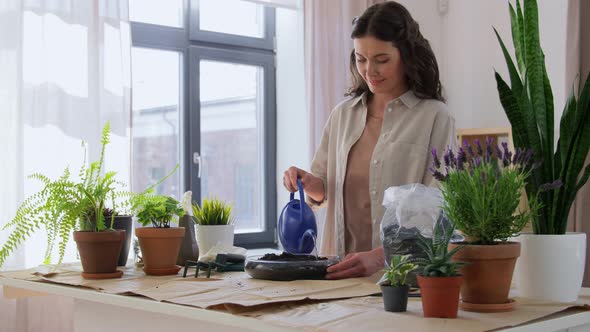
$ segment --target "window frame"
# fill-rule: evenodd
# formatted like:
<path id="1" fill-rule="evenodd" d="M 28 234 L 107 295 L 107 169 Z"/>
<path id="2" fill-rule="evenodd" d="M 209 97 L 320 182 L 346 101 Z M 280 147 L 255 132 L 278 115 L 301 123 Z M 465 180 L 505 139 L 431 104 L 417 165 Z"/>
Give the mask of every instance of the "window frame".
<path id="1" fill-rule="evenodd" d="M 264 8 L 264 36 L 261 38 L 246 36 L 242 36 L 218 32 L 209 31 L 200 29 L 199 10 L 199 0 L 190 0 L 191 4 L 190 8 L 189 33 L 189 38 L 190 40 L 214 43 L 220 43 L 235 46 L 268 50 L 275 50 L 275 41 L 274 43 L 275 31 L 275 10 L 266 6 Z"/>
<path id="2" fill-rule="evenodd" d="M 264 68 L 264 85 L 263 154 L 262 177 L 264 181 L 263 188 L 261 216 L 265 230 L 261 232 L 235 234 L 234 244 L 247 248 L 256 248 L 277 247 L 276 174 L 276 67 L 275 36 L 275 9 L 267 7 L 264 8 L 265 37 L 259 38 L 233 35 L 208 31 L 198 31 L 198 0 L 183 0 L 184 17 L 183 28 L 156 25 L 142 22 L 130 22 L 132 47 L 136 47 L 179 52 L 181 59 L 181 74 L 179 106 L 180 118 L 180 152 L 181 192 L 192 189 L 194 201 L 201 201 L 201 190 L 198 176 L 199 166 L 193 163 L 192 157 L 195 152 L 200 154 L 200 118 L 199 63 L 201 59 L 221 61 L 260 66 Z"/>

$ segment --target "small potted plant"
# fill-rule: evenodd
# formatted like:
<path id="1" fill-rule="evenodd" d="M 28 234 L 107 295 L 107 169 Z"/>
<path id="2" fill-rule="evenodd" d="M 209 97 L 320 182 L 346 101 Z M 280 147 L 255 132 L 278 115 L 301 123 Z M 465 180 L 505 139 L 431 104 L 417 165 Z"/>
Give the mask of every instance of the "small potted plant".
<path id="1" fill-rule="evenodd" d="M 102 172 L 106 145 L 110 142 L 110 124 L 107 122 L 102 131 L 100 160 L 90 163 L 90 167 L 86 167 L 86 144 L 82 144 L 84 148 L 84 160 L 78 173 L 79 179 L 72 179 L 70 169 L 66 169 L 60 178 L 53 180 L 39 173 L 34 174 L 30 177 L 39 180 L 43 183 L 43 189 L 25 200 L 19 208 L 14 218 L 3 229 L 14 228 L 7 241 L 0 250 L 0 266 L 12 252 L 36 230 L 43 227 L 47 230 L 48 241 L 44 263 L 50 263 L 56 240 L 59 239 L 58 248 L 59 255 L 58 266 L 62 261 L 72 232 L 76 241 L 83 269 L 82 277 L 90 279 L 99 279 L 120 277 L 123 273 L 116 269 L 122 242 L 125 236 L 125 231 L 113 230 L 114 216 L 106 217 L 104 212 L 108 202 L 114 210 L 118 207 L 117 200 L 124 193 L 119 189 L 124 185 L 115 179 L 116 172 Z"/>
<path id="2" fill-rule="evenodd" d="M 426 258 L 416 258 L 413 262 L 419 267 L 417 279 L 421 290 L 422 304 L 424 317 L 453 318 L 457 318 L 460 288 L 463 281 L 463 276 L 459 274 L 458 269 L 465 263 L 459 262 L 453 262 L 452 257 L 464 246 L 458 246 L 449 251 L 448 246 L 453 234 L 454 228 L 453 223 L 438 222 L 433 229 L 432 238 L 426 238 L 422 234 L 418 234 L 418 244 L 424 251 Z"/>
<path id="3" fill-rule="evenodd" d="M 134 195 L 131 199 L 131 209 L 136 212 L 137 221 L 145 227 L 136 228 L 136 234 L 141 250 L 144 267 L 142 268 L 147 275 L 176 275 L 180 269 L 176 262 L 182 240 L 185 232 L 185 228 L 177 227 L 171 227 L 171 222 L 176 216 L 180 218 L 184 215 L 184 210 L 178 201 L 172 197 L 152 194 L 153 189 L 149 189 L 142 193 Z"/>
<path id="4" fill-rule="evenodd" d="M 411 262 L 409 260 L 410 255 L 393 255 L 390 264 L 384 270 L 384 274 L 378 283 L 380 286 L 382 291 L 385 311 L 392 312 L 405 312 L 407 309 L 409 286 L 406 282 L 406 278 L 409 272 L 417 268 L 417 266 Z"/>
<path id="5" fill-rule="evenodd" d="M 447 149 L 444 155 L 444 165 L 439 161 L 436 151 L 432 151 L 434 158 L 432 171 L 435 177 L 441 181 L 441 189 L 443 196 L 443 210 L 459 231 L 466 235 L 465 248 L 454 257 L 458 260 L 470 263 L 460 270 L 466 279 L 461 290 L 462 300 L 461 307 L 465 310 L 483 312 L 512 310 L 513 301 L 507 300 L 516 260 L 520 254 L 520 243 L 508 241 L 511 237 L 516 236 L 539 209 L 539 205 L 536 197 L 529 197 L 529 212 L 517 211 L 527 178 L 536 165 L 532 165 L 532 151 L 517 150 L 514 154 L 508 148 L 507 143 L 503 143 L 501 148 L 495 144 L 494 139 L 488 138 L 484 149 L 478 139 L 473 146 L 466 141 L 463 147 L 458 149 L 456 157 L 452 149 Z M 460 244 L 450 244 L 450 249 Z"/>
<path id="6" fill-rule="evenodd" d="M 232 206 L 220 200 L 214 198 L 210 199 L 205 198 L 200 206 L 194 202 L 192 206 L 193 216 L 197 224 L 197 242 L 200 255 L 205 255 L 212 248 L 219 245 L 225 248 L 233 247 L 234 237 L 234 219 L 232 216 Z"/>

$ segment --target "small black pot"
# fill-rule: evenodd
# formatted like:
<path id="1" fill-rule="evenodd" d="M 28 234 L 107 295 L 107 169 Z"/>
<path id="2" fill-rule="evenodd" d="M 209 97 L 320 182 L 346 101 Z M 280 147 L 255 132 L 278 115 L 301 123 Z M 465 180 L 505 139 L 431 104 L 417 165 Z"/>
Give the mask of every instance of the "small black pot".
<path id="1" fill-rule="evenodd" d="M 397 287 L 385 286 L 382 285 L 381 288 L 383 296 L 384 307 L 385 311 L 392 312 L 405 312 L 407 309 L 408 296 L 409 286 L 405 285 Z"/>
<path id="2" fill-rule="evenodd" d="M 113 229 L 121 230 L 125 230 L 125 236 L 124 240 L 122 244 L 121 251 L 119 256 L 117 266 L 125 266 L 127 262 L 130 246 L 132 231 L 132 216 L 122 215 L 124 216 L 115 216 L 113 223 Z M 111 221 L 110 217 L 105 217 L 105 223 L 107 227 L 109 226 Z"/>

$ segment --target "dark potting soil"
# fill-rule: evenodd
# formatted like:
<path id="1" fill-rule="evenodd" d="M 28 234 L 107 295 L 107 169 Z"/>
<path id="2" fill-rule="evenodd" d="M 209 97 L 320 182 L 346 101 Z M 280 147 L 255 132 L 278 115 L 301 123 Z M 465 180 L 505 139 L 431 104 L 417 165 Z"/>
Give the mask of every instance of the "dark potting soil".
<path id="1" fill-rule="evenodd" d="M 318 257 L 311 255 L 295 255 L 287 253 L 283 253 L 279 255 L 273 254 L 268 254 L 256 259 L 247 259 L 245 266 L 245 270 L 252 278 L 261 279 L 283 281 L 287 281 L 305 279 L 324 279 L 326 273 L 327 267 L 337 263 L 339 259 L 324 257 Z"/>
<path id="2" fill-rule="evenodd" d="M 383 239 L 384 255 L 388 265 L 393 255 L 410 255 L 410 259 L 423 258 L 427 258 L 427 256 L 418 244 L 418 234 L 420 234 L 420 230 L 416 227 L 407 228 L 402 226 L 400 229 L 399 224 L 395 223 L 390 225 L 385 226 L 383 230 L 384 235 Z M 417 279 L 418 269 L 416 269 L 408 274 L 406 281 L 412 287 L 418 287 Z M 450 226 L 450 222 L 441 212 L 435 225 L 446 228 Z M 452 243 L 453 242 L 464 239 L 459 235 L 454 234 L 451 238 Z"/>
<path id="3" fill-rule="evenodd" d="M 284 252 L 278 255 L 272 253 L 266 254 L 258 260 L 271 261 L 310 261 L 327 260 L 327 257 L 320 257 L 313 255 L 296 255 Z"/>
<path id="4" fill-rule="evenodd" d="M 383 240 L 384 253 L 387 264 L 390 262 L 393 255 L 411 255 L 410 259 L 422 258 L 426 258 L 426 255 L 422 249 L 418 246 L 418 235 L 421 232 L 415 227 L 409 228 L 399 227 L 399 224 L 392 224 L 384 227 L 383 231 L 384 235 Z M 408 274 L 406 281 L 412 287 L 418 287 L 416 275 L 418 271 L 414 270 Z"/>

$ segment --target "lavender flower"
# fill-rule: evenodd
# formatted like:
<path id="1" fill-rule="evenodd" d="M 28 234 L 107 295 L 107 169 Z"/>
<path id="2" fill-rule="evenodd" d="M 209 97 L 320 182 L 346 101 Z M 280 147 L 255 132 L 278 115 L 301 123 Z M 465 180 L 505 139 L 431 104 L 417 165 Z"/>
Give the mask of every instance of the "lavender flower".
<path id="1" fill-rule="evenodd" d="M 502 151 L 498 145 L 496 143 L 495 147 L 497 156 L 499 160 L 502 160 L 503 159 L 503 155 Z"/>
<path id="2" fill-rule="evenodd" d="M 484 155 L 483 154 L 483 150 L 481 146 L 481 143 L 479 139 L 476 139 L 475 142 L 477 149 L 477 154 L 480 156 Z"/>
<path id="3" fill-rule="evenodd" d="M 448 175 L 444 175 L 439 171 L 432 168 L 429 168 L 429 171 L 432 173 L 433 177 L 439 181 L 443 182 L 444 181 L 447 179 Z"/>
<path id="4" fill-rule="evenodd" d="M 458 150 L 458 155 L 457 153 L 456 161 L 457 169 L 462 170 L 464 169 L 464 165 L 467 161 L 467 157 L 465 152 L 464 152 L 463 148 L 460 147 Z"/>
<path id="5" fill-rule="evenodd" d="M 492 145 L 494 144 L 494 140 L 493 137 L 486 137 L 486 151 L 487 155 L 486 156 L 488 161 L 492 158 L 493 154 L 493 150 Z"/>
<path id="6" fill-rule="evenodd" d="M 436 179 L 441 182 L 443 182 L 447 179 L 448 175 L 443 175 L 441 172 L 437 171 L 433 174 L 433 175 L 435 179 Z"/>
<path id="7" fill-rule="evenodd" d="M 431 153 L 433 157 L 433 166 L 436 170 L 437 169 L 441 167 L 441 163 L 439 157 L 438 157 L 436 148 L 433 148 L 431 152 Z"/>
<path id="8" fill-rule="evenodd" d="M 518 148 L 515 153 L 512 160 L 512 164 L 516 166 L 522 165 L 522 162 L 525 155 L 524 150 L 520 148 Z"/>
<path id="9" fill-rule="evenodd" d="M 554 190 L 563 186 L 563 183 L 559 178 L 551 183 L 546 183 L 540 186 L 539 189 L 540 192 L 546 192 L 552 190 Z"/>
<path id="10" fill-rule="evenodd" d="M 463 143 L 464 146 L 467 150 L 471 158 L 475 157 L 475 154 L 472 147 L 468 142 L 466 139 L 465 139 Z"/>
<path id="11" fill-rule="evenodd" d="M 511 161 L 510 160 L 510 156 L 506 154 L 505 153 L 502 159 L 502 163 L 503 167 L 507 167 L 509 166 Z"/>
<path id="12" fill-rule="evenodd" d="M 478 167 L 482 165 L 482 161 L 481 156 L 480 158 L 479 156 L 475 158 L 474 161 L 474 166 L 477 167 Z"/>
<path id="13" fill-rule="evenodd" d="M 455 156 L 451 147 L 449 145 L 448 149 L 450 162 L 450 166 L 453 167 L 455 166 Z"/>
<path id="14" fill-rule="evenodd" d="M 450 150 L 447 150 L 444 155 L 443 157 L 445 166 L 447 167 L 451 166 L 450 157 Z"/>
<path id="15" fill-rule="evenodd" d="M 510 163 L 512 158 L 512 152 L 510 152 L 508 148 L 508 145 L 505 141 L 504 143 L 503 141 L 502 146 L 504 150 L 503 162 L 503 166 L 505 167 L 509 166 Z"/>

